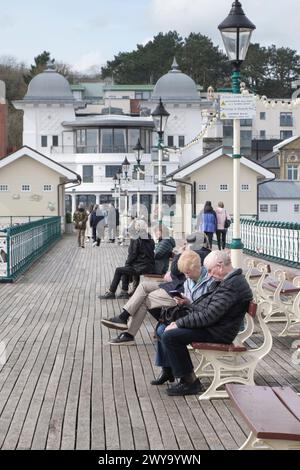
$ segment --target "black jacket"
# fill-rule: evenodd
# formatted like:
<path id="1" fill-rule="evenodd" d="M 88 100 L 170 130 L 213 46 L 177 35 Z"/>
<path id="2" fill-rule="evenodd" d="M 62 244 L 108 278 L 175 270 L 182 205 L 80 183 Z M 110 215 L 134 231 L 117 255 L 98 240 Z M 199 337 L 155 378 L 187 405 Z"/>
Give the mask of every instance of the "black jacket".
<path id="1" fill-rule="evenodd" d="M 236 336 L 238 332 L 243 318 L 247 310 L 249 303 L 252 299 L 252 292 L 249 285 L 244 276 L 241 269 L 236 269 L 229 274 L 223 281 L 217 281 L 212 283 L 208 292 L 199 299 L 189 306 L 189 314 L 175 322 L 179 328 L 185 328 L 198 329 L 202 328 L 207 329 L 212 338 L 212 342 L 230 344 Z"/>
<path id="2" fill-rule="evenodd" d="M 154 251 L 155 245 L 153 240 L 149 234 L 145 237 L 131 238 L 129 247 L 127 259 L 125 265 L 133 267 L 138 274 L 150 274 L 155 272 Z"/>

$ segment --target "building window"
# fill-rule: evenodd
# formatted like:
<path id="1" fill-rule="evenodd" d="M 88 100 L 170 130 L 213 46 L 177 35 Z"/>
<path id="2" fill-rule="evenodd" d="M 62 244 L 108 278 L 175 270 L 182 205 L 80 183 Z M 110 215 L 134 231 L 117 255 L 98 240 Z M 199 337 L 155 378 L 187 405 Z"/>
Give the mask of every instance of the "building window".
<path id="1" fill-rule="evenodd" d="M 262 139 L 266 139 L 266 131 L 264 130 L 260 130 L 260 138 Z"/>
<path id="2" fill-rule="evenodd" d="M 280 115 L 280 126 L 285 126 L 292 127 L 293 125 L 293 116 L 291 112 L 281 112 Z"/>
<path id="3" fill-rule="evenodd" d="M 120 170 L 122 173 L 122 166 L 120 165 L 106 165 L 105 168 L 105 177 L 108 178 L 113 178 Z"/>
<path id="4" fill-rule="evenodd" d="M 280 133 L 280 139 L 283 140 L 287 139 L 293 136 L 293 131 L 291 130 L 285 131 L 281 130 Z"/>
<path id="5" fill-rule="evenodd" d="M 276 204 L 270 204 L 270 212 L 278 212 L 278 205 Z"/>
<path id="6" fill-rule="evenodd" d="M 185 145 L 185 136 L 178 136 L 178 146 L 180 147 L 184 147 Z"/>
<path id="7" fill-rule="evenodd" d="M 157 182 L 158 180 L 158 171 L 159 167 L 158 166 L 154 166 L 154 181 Z M 162 177 L 165 177 L 167 173 L 166 167 L 167 168 L 164 164 L 162 167 Z"/>
<path id="8" fill-rule="evenodd" d="M 168 147 L 173 147 L 174 145 L 174 136 L 169 135 L 168 137 L 167 135 L 167 143 Z"/>
<path id="9" fill-rule="evenodd" d="M 53 147 L 57 147 L 58 145 L 58 137 L 57 135 L 53 135 L 52 138 L 52 145 Z"/>
<path id="10" fill-rule="evenodd" d="M 252 127 L 252 119 L 241 119 L 240 121 L 240 125 L 243 127 Z"/>
<path id="11" fill-rule="evenodd" d="M 83 165 L 82 168 L 82 182 L 85 183 L 93 183 L 94 179 L 93 176 L 93 165 Z"/>
<path id="12" fill-rule="evenodd" d="M 24 192 L 30 192 L 31 190 L 31 185 L 27 184 L 22 184 L 21 187 L 21 191 Z"/>
<path id="13" fill-rule="evenodd" d="M 4 184 L 0 184 L 0 192 L 7 192 L 8 190 L 8 185 Z"/>
<path id="14" fill-rule="evenodd" d="M 287 165 L 287 179 L 290 180 L 298 180 L 298 166 L 296 165 Z"/>
<path id="15" fill-rule="evenodd" d="M 260 204 L 260 212 L 264 212 L 267 213 L 268 211 L 268 205 L 266 204 Z"/>
<path id="16" fill-rule="evenodd" d="M 41 146 L 43 147 L 47 147 L 47 136 L 43 135 L 42 137 L 41 135 Z"/>
<path id="17" fill-rule="evenodd" d="M 260 112 L 260 120 L 266 120 L 266 112 Z"/>
<path id="18" fill-rule="evenodd" d="M 220 188 L 219 186 L 220 191 L 228 191 L 228 184 L 220 184 Z"/>
<path id="19" fill-rule="evenodd" d="M 299 213 L 300 211 L 300 204 L 294 204 L 294 211 L 295 213 Z"/>
<path id="20" fill-rule="evenodd" d="M 43 185 L 43 191 L 46 192 L 51 192 L 52 190 L 52 185 L 48 184 L 44 184 L 46 185 Z"/>
<path id="21" fill-rule="evenodd" d="M 250 191 L 250 185 L 248 184 L 241 184 L 241 191 L 245 192 L 246 191 Z"/>
<path id="22" fill-rule="evenodd" d="M 199 184 L 198 188 L 200 192 L 201 191 L 207 191 L 207 184 Z"/>

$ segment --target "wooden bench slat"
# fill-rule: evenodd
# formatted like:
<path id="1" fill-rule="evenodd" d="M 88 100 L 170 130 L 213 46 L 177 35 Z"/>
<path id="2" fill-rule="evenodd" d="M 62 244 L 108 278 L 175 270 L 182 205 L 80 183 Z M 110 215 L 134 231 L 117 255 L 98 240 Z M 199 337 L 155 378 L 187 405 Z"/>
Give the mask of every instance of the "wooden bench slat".
<path id="1" fill-rule="evenodd" d="M 284 405 L 270 387 L 258 386 L 248 386 L 236 384 L 227 384 L 226 387 L 228 394 L 239 411 L 257 437 L 263 439 L 275 439 L 300 441 L 300 423 L 296 418 Z"/>
<path id="2" fill-rule="evenodd" d="M 298 420 L 300 423 L 300 396 L 299 396 L 289 387 L 272 387 L 272 390 L 285 406 Z"/>
<path id="3" fill-rule="evenodd" d="M 215 343 L 205 343 L 193 342 L 191 346 L 195 349 L 210 350 L 236 352 L 243 352 L 248 350 L 245 346 L 237 345 L 233 344 L 233 343 L 229 344 Z"/>

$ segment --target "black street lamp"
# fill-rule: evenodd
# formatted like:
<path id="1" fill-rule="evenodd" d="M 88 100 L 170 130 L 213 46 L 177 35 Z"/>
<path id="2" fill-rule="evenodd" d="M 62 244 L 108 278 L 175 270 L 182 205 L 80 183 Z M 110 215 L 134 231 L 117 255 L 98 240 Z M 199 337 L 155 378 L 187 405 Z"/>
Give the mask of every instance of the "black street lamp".
<path id="1" fill-rule="evenodd" d="M 144 148 L 141 144 L 140 140 L 139 138 L 136 145 L 133 149 L 133 150 L 135 153 L 137 164 L 137 186 L 138 184 L 137 193 L 137 217 L 140 217 L 140 190 L 139 183 L 140 179 L 141 159 L 144 152 Z"/>
<path id="2" fill-rule="evenodd" d="M 125 157 L 123 162 L 122 163 L 122 170 L 125 176 L 124 178 L 126 182 L 128 179 L 128 173 L 130 165 L 130 163 L 127 158 L 128 157 Z"/>
<path id="3" fill-rule="evenodd" d="M 170 114 L 166 110 L 160 97 L 159 103 L 155 109 L 151 114 L 159 138 L 158 139 L 158 220 L 160 227 L 162 224 L 162 194 L 163 188 L 162 181 L 162 164 L 163 142 L 163 136 L 167 121 Z"/>
<path id="4" fill-rule="evenodd" d="M 243 61 L 245 60 L 249 45 L 252 33 L 257 28 L 246 16 L 239 0 L 235 0 L 232 5 L 229 15 L 224 20 L 218 27 L 221 33 L 228 58 L 232 62 L 234 70 L 232 77 L 233 83 L 233 93 L 239 93 L 240 91 L 239 85 L 240 79 L 240 68 Z"/>
<path id="5" fill-rule="evenodd" d="M 166 110 L 162 102 L 161 98 L 160 97 L 159 102 L 159 103 L 155 109 L 151 114 L 152 117 L 154 122 L 155 128 L 158 134 L 159 138 L 159 143 L 161 144 L 163 140 L 163 135 L 169 115 L 170 115 Z"/>
<path id="6" fill-rule="evenodd" d="M 141 160 L 142 157 L 144 152 L 144 148 L 141 144 L 140 140 L 139 138 L 135 147 L 133 147 L 133 150 L 135 154 L 138 167 L 139 168 L 140 168 Z"/>
<path id="7" fill-rule="evenodd" d="M 218 27 L 221 33 L 225 48 L 229 59 L 233 65 L 232 82 L 232 92 L 235 94 L 240 94 L 240 68 L 242 63 L 246 57 L 252 33 L 256 28 L 254 24 L 246 17 L 239 0 L 235 0 L 232 5 L 229 15 L 225 19 Z M 240 227 L 240 161 L 241 157 L 240 142 L 240 119 L 233 119 L 233 214 L 233 236 L 231 246 L 231 253 L 232 263 L 234 267 L 241 267 L 243 245 L 241 240 Z"/>

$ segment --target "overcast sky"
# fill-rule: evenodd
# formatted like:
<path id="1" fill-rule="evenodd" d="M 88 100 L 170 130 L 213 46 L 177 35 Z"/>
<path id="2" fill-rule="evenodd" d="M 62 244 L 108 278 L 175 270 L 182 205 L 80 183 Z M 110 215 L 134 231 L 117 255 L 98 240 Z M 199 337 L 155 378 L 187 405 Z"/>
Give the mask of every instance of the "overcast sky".
<path id="1" fill-rule="evenodd" d="M 217 26 L 228 14 L 233 0 L 54 0 L 2 0 L 0 20 L 0 56 L 11 55 L 30 66 L 34 57 L 44 50 L 50 51 L 55 60 L 66 62 L 75 69 L 83 71 L 94 65 L 103 65 L 121 51 L 131 51 L 139 44 L 144 44 L 160 31 L 176 30 L 185 37 L 191 32 L 205 34 L 211 38 L 215 44 L 221 45 Z M 257 28 L 253 36 L 253 41 L 265 45 L 274 44 L 278 47 L 282 46 L 296 49 L 300 54 L 300 0 L 242 0 L 244 11 Z"/>

